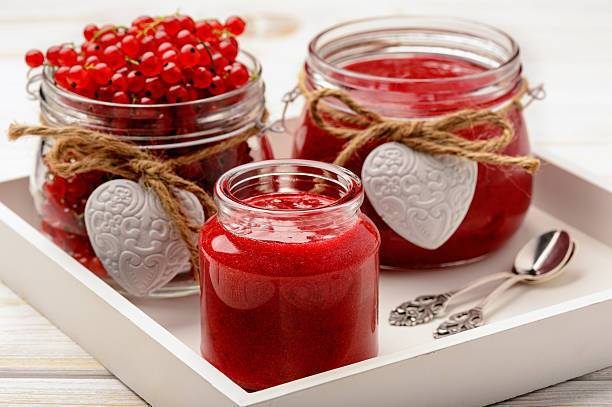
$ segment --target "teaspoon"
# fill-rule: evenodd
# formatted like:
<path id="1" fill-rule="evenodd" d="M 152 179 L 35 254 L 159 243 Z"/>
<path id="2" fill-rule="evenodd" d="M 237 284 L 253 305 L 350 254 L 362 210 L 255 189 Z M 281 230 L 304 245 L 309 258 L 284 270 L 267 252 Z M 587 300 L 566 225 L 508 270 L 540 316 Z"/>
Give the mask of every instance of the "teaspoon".
<path id="1" fill-rule="evenodd" d="M 516 284 L 520 282 L 531 284 L 537 284 L 545 282 L 557 277 L 564 271 L 565 267 L 571 260 L 575 251 L 575 244 L 566 231 L 550 231 L 528 242 L 519 252 L 516 257 L 513 269 L 513 276 L 504 281 L 474 307 L 468 310 L 455 313 L 439 326 L 433 334 L 436 339 L 475 328 L 484 324 L 484 312 L 488 304 Z"/>

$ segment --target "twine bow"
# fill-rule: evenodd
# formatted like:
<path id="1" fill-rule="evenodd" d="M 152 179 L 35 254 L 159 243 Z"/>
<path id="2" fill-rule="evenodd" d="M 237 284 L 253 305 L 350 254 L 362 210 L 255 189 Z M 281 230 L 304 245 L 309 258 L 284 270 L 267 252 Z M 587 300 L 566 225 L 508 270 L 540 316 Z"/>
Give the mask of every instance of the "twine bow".
<path id="1" fill-rule="evenodd" d="M 194 153 L 170 159 L 162 159 L 134 144 L 123 141 L 114 136 L 76 126 L 60 127 L 52 127 L 44 125 L 34 126 L 11 124 L 8 133 L 9 140 L 15 140 L 28 134 L 54 140 L 50 149 L 45 156 L 45 161 L 51 172 L 65 178 L 93 171 L 102 171 L 118 177 L 142 183 L 158 196 L 163 207 L 189 250 L 192 267 L 196 281 L 199 279 L 199 268 L 198 251 L 193 238 L 202 226 L 191 223 L 184 212 L 176 194 L 181 189 L 193 193 L 201 203 L 209 217 L 216 212 L 216 206 L 211 196 L 194 182 L 185 179 L 176 174 L 177 168 L 215 155 L 225 150 L 233 148 L 259 132 L 259 128 L 255 127 L 212 146 L 198 150 Z"/>
<path id="2" fill-rule="evenodd" d="M 399 142 L 417 151 L 433 155 L 453 155 L 488 164 L 517 166 L 530 173 L 535 172 L 539 166 L 539 160 L 529 156 L 511 156 L 499 153 L 510 144 L 514 136 L 514 129 L 504 115 L 504 111 L 496 112 L 488 110 L 465 110 L 440 118 L 426 121 L 420 120 L 404 121 L 386 118 L 356 102 L 348 93 L 342 90 L 323 88 L 309 93 L 303 79 L 300 83 L 300 90 L 305 95 L 312 120 L 320 128 L 335 137 L 348 140 L 335 160 L 335 164 L 344 166 L 353 154 L 372 140 L 382 140 Z M 491 125 L 501 131 L 500 135 L 486 139 L 469 140 L 457 135 L 458 131 L 480 125 Z M 349 108 L 351 113 L 343 112 L 320 104 L 325 98 L 335 98 Z M 516 103 L 528 91 L 524 82 L 524 87 L 511 102 Z"/>

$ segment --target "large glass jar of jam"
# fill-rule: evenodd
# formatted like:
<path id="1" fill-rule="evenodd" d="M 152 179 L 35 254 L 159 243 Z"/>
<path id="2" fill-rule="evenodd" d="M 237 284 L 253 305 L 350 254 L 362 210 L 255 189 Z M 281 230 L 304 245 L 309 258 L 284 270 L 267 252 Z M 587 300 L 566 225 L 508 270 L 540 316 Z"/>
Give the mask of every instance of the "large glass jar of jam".
<path id="1" fill-rule="evenodd" d="M 74 125 L 110 134 L 149 150 L 161 158 L 171 158 L 192 153 L 238 135 L 255 126 L 260 126 L 265 113 L 264 86 L 258 61 L 248 53 L 242 52 L 238 58 L 250 70 L 253 79 L 245 86 L 221 95 L 188 102 L 156 105 L 140 105 L 118 104 L 85 98 L 56 86 L 49 68 L 44 70 L 39 95 L 42 122 L 52 126 L 69 126 Z M 37 209 L 42 219 L 42 229 L 58 245 L 92 271 L 114 286 L 119 288 L 107 273 L 91 247 L 84 223 L 84 209 L 88 196 L 101 184 L 113 178 L 109 173 L 91 172 L 65 179 L 50 172 L 45 164 L 45 155 L 51 141 L 45 140 L 41 145 L 31 187 Z M 215 155 L 176 169 L 178 175 L 197 184 L 211 193 L 217 178 L 227 170 L 241 164 L 271 158 L 271 149 L 261 134 L 231 149 L 225 150 Z M 198 286 L 190 271 L 177 275 L 171 282 L 149 295 L 160 297 L 177 296 L 198 293 Z"/>
<path id="2" fill-rule="evenodd" d="M 516 132 L 512 141 L 501 153 L 508 155 L 528 155 L 530 148 L 521 107 L 513 101 L 525 86 L 518 46 L 512 38 L 498 29 L 478 23 L 463 20 L 416 17 L 390 17 L 361 20 L 338 25 L 320 33 L 310 43 L 308 57 L 304 66 L 306 87 L 311 91 L 323 88 L 341 89 L 366 108 L 389 118 L 401 120 L 431 120 L 466 109 L 502 110 Z M 512 236 L 522 222 L 531 200 L 532 175 L 517 167 L 478 164 L 475 192 L 466 216 L 452 235 L 438 248 L 428 249 L 411 243 L 393 231 L 373 208 L 367 198 L 363 209 L 377 225 L 381 234 L 381 263 L 385 266 L 400 268 L 425 268 L 457 264 L 477 259 L 498 248 Z M 347 142 L 322 131 L 312 120 L 305 108 L 295 135 L 294 157 L 332 162 Z M 498 129 L 489 125 L 468 126 L 456 134 L 468 139 L 483 139 L 499 135 Z M 354 172 L 361 174 L 363 163 L 370 152 L 383 142 L 374 141 L 359 149 L 345 165 Z M 325 106 L 342 111 L 347 111 L 345 106 L 334 100 L 326 99 Z"/>
<path id="3" fill-rule="evenodd" d="M 377 355 L 378 253 L 380 238 L 376 227 L 359 209 L 363 199 L 362 185 L 358 177 L 343 168 L 329 164 L 305 160 L 276 160 L 248 164 L 232 169 L 220 178 L 214 191 L 219 213 L 204 224 L 200 240 L 201 279 L 201 352 L 204 357 L 241 386 L 249 390 L 258 390 L 369 358 Z"/>

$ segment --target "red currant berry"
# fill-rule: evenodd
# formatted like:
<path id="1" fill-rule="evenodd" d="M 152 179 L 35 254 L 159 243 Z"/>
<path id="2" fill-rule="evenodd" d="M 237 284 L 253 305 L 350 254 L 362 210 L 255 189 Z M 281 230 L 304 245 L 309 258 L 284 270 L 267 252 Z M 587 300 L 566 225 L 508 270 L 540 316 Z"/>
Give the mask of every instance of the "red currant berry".
<path id="1" fill-rule="evenodd" d="M 197 39 L 189 30 L 183 29 L 178 32 L 176 36 L 176 40 L 177 44 L 181 46 L 187 44 L 195 44 L 197 43 Z"/>
<path id="2" fill-rule="evenodd" d="M 85 78 L 83 82 L 76 88 L 76 93 L 88 98 L 93 98 L 95 95 L 95 93 L 97 86 L 91 79 L 89 73 Z"/>
<path id="3" fill-rule="evenodd" d="M 147 52 L 149 51 L 154 52 L 156 48 L 156 42 L 154 36 L 150 35 L 146 35 L 140 39 L 140 52 L 142 53 Z"/>
<path id="4" fill-rule="evenodd" d="M 140 49 L 140 44 L 135 36 L 128 34 L 123 37 L 121 41 L 121 49 L 124 53 L 124 54 L 133 59 L 137 57 Z"/>
<path id="5" fill-rule="evenodd" d="M 111 69 L 106 63 L 100 62 L 95 65 L 92 71 L 92 76 L 95 83 L 99 85 L 107 85 L 111 84 L 111 78 L 113 77 L 113 73 Z"/>
<path id="6" fill-rule="evenodd" d="M 128 90 L 134 93 L 139 92 L 144 89 L 145 83 L 145 78 L 141 72 L 137 70 L 133 70 L 128 73 L 126 79 L 127 77 L 127 84 Z"/>
<path id="7" fill-rule="evenodd" d="M 189 32 L 193 32 L 195 29 L 195 23 L 193 19 L 189 16 L 185 15 L 179 15 L 181 16 L 177 16 L 177 18 L 180 24 L 182 29 L 185 29 L 191 31 Z"/>
<path id="8" fill-rule="evenodd" d="M 228 17 L 225 23 L 225 28 L 232 34 L 237 36 L 242 34 L 244 32 L 246 24 L 245 23 L 240 17 L 236 16 L 232 16 Z"/>
<path id="9" fill-rule="evenodd" d="M 159 77 L 155 76 L 156 77 L 151 77 L 146 79 L 145 83 L 144 92 L 145 96 L 149 97 L 156 100 L 161 98 L 166 92 L 166 87 L 162 81 Z"/>
<path id="10" fill-rule="evenodd" d="M 152 52 L 149 51 L 144 53 L 141 58 L 138 68 L 146 77 L 150 77 L 158 75 L 161 72 L 162 64 L 158 57 Z"/>
<path id="11" fill-rule="evenodd" d="M 122 104 L 128 104 L 130 100 L 128 96 L 125 92 L 121 91 L 118 91 L 113 94 L 112 98 L 112 102 Z"/>
<path id="12" fill-rule="evenodd" d="M 102 50 L 102 47 L 97 43 L 89 42 L 85 47 L 85 52 L 84 50 L 85 55 L 100 55 Z"/>
<path id="13" fill-rule="evenodd" d="M 115 91 L 113 90 L 111 86 L 100 86 L 96 91 L 94 95 L 94 98 L 98 100 L 108 101 L 112 101 L 112 97 Z"/>
<path id="14" fill-rule="evenodd" d="M 169 88 L 167 94 L 168 102 L 173 103 L 180 103 L 189 100 L 189 93 L 183 85 L 174 85 Z"/>
<path id="15" fill-rule="evenodd" d="M 225 39 L 219 42 L 219 50 L 222 55 L 227 59 L 230 61 L 234 61 L 237 55 L 238 51 L 238 49 L 233 43 L 230 39 Z"/>
<path id="16" fill-rule="evenodd" d="M 161 73 L 161 77 L 164 82 L 169 85 L 174 85 L 181 81 L 182 73 L 179 67 L 173 62 L 169 62 L 164 65 Z"/>
<path id="17" fill-rule="evenodd" d="M 228 75 L 228 81 L 233 87 L 237 88 L 242 86 L 248 82 L 250 76 L 248 70 L 245 66 L 237 62 L 232 65 Z"/>
<path id="18" fill-rule="evenodd" d="M 134 20 L 132 21 L 131 25 L 134 27 L 141 29 L 145 27 L 145 26 L 154 22 L 154 20 L 152 17 L 148 16 L 144 15 L 146 16 L 140 16 Z"/>
<path id="19" fill-rule="evenodd" d="M 113 90 L 117 91 L 121 91 L 125 92 L 128 88 L 126 75 L 125 74 L 116 72 L 118 73 L 113 74 L 111 78 L 111 86 Z"/>
<path id="20" fill-rule="evenodd" d="M 212 28 L 212 32 L 215 36 L 219 36 L 222 32 L 223 30 L 223 26 L 218 19 L 210 19 L 206 21 L 211 27 Z"/>
<path id="21" fill-rule="evenodd" d="M 100 61 L 97 55 L 89 55 L 91 56 L 87 56 L 84 62 L 84 65 L 87 67 L 92 67 L 99 63 Z"/>
<path id="22" fill-rule="evenodd" d="M 211 83 L 209 87 L 209 90 L 212 95 L 219 95 L 224 93 L 227 91 L 227 87 L 224 81 L 220 76 L 216 75 L 217 76 L 214 76 Z"/>
<path id="23" fill-rule="evenodd" d="M 159 29 L 155 32 L 154 37 L 157 45 L 158 44 L 159 44 L 172 41 L 171 37 L 166 31 L 162 29 Z"/>
<path id="24" fill-rule="evenodd" d="M 199 65 L 209 67 L 211 64 L 211 57 L 208 49 L 206 49 L 205 45 L 201 43 L 200 43 L 196 45 L 196 49 L 200 54 L 200 60 L 198 63 Z"/>
<path id="25" fill-rule="evenodd" d="M 115 45 L 111 45 L 104 49 L 102 53 L 101 59 L 109 65 L 112 69 L 116 70 L 126 64 L 122 51 Z"/>
<path id="26" fill-rule="evenodd" d="M 73 65 L 68 72 L 68 80 L 72 88 L 73 87 L 81 87 L 85 84 L 87 80 L 88 72 L 80 65 Z"/>
<path id="27" fill-rule="evenodd" d="M 162 55 L 167 51 L 169 50 L 173 50 L 177 51 L 176 47 L 170 42 L 164 42 L 160 44 L 157 49 L 157 54 L 161 56 Z"/>
<path id="28" fill-rule="evenodd" d="M 59 54 L 59 61 L 60 65 L 69 67 L 77 63 L 77 54 L 75 50 L 71 47 L 67 46 L 63 46 L 60 51 Z"/>
<path id="29" fill-rule="evenodd" d="M 33 50 L 30 50 L 26 53 L 25 58 L 26 63 L 29 67 L 34 68 L 41 66 L 44 62 L 44 57 L 43 53 L 39 50 L 35 49 L 31 49 Z"/>
<path id="30" fill-rule="evenodd" d="M 200 89 L 204 89 L 209 87 L 212 82 L 213 75 L 205 68 L 200 66 L 195 69 L 193 73 L 192 80 L 195 86 Z"/>
<path id="31" fill-rule="evenodd" d="M 213 29 L 211 25 L 206 21 L 200 21 L 196 23 L 195 28 L 196 37 L 203 41 L 206 41 L 213 37 Z"/>
<path id="32" fill-rule="evenodd" d="M 47 49 L 46 54 L 46 59 L 48 63 L 54 66 L 58 66 L 59 64 L 59 53 L 62 47 L 58 46 L 52 46 Z"/>
<path id="33" fill-rule="evenodd" d="M 138 104 L 147 105 L 151 105 L 155 103 L 155 101 L 149 97 L 143 96 L 138 100 Z"/>
<path id="34" fill-rule="evenodd" d="M 163 64 L 165 64 L 169 62 L 177 62 L 178 60 L 178 53 L 173 49 L 171 49 L 164 52 L 161 59 Z"/>
<path id="35" fill-rule="evenodd" d="M 70 68 L 65 66 L 61 66 L 63 67 L 59 67 L 55 73 L 54 77 L 56 84 L 67 89 L 69 86 L 67 79 L 68 72 Z"/>
<path id="36" fill-rule="evenodd" d="M 221 54 L 217 52 L 212 55 L 212 63 L 216 71 L 222 71 L 226 65 L 227 66 L 230 62 Z"/>
<path id="37" fill-rule="evenodd" d="M 83 33 L 84 37 L 87 41 L 93 40 L 92 39 L 98 31 L 99 29 L 97 25 L 93 24 L 89 24 L 84 27 Z"/>
<path id="38" fill-rule="evenodd" d="M 114 32 L 110 31 L 111 32 L 106 32 L 105 34 L 101 35 L 98 41 L 102 47 L 107 47 L 112 45 L 116 45 L 118 41 L 118 37 L 117 36 Z"/>
<path id="39" fill-rule="evenodd" d="M 196 47 L 191 44 L 186 44 L 181 48 L 179 58 L 180 63 L 184 67 L 191 67 L 199 63 L 201 58 L 200 54 L 196 48 Z"/>
<path id="40" fill-rule="evenodd" d="M 167 33 L 171 36 L 176 36 L 176 35 L 181 29 L 181 23 L 176 16 L 168 16 L 163 20 L 162 25 Z"/>

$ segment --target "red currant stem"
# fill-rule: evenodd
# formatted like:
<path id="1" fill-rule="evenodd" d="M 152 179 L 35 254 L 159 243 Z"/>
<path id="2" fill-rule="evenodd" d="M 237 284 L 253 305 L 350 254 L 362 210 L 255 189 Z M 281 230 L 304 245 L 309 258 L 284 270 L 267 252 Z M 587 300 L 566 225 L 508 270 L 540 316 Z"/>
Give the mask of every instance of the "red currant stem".
<path id="1" fill-rule="evenodd" d="M 109 27 L 102 29 L 98 30 L 93 36 L 91 40 L 93 42 L 94 42 L 100 37 L 106 33 L 111 31 L 116 32 L 116 30 L 117 26 L 111 26 L 113 27 Z"/>
<path id="2" fill-rule="evenodd" d="M 145 34 L 146 36 L 149 31 L 154 29 L 157 25 L 161 24 L 164 18 L 165 17 L 157 17 L 155 20 L 147 24 L 143 29 L 138 32 L 137 37 L 144 36 Z"/>
<path id="3" fill-rule="evenodd" d="M 125 60 L 130 63 L 134 65 L 140 65 L 140 62 L 137 60 L 133 59 L 126 55 L 125 57 L 124 55 Z"/>

